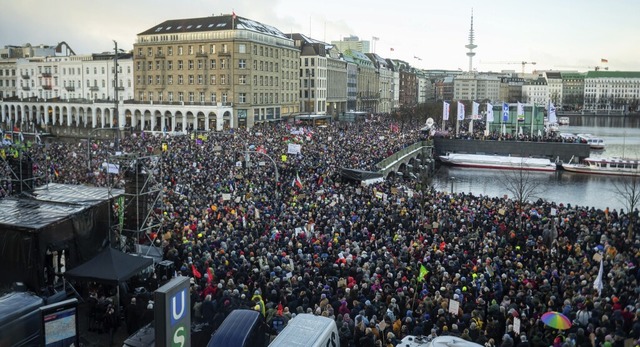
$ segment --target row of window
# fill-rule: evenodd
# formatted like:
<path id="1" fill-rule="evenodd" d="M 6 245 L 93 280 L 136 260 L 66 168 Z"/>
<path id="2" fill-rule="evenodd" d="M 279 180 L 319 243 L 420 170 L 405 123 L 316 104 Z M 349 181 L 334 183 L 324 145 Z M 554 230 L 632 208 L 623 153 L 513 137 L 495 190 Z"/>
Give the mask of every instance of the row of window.
<path id="1" fill-rule="evenodd" d="M 185 67 L 189 70 L 193 70 L 196 66 L 198 70 L 204 70 L 206 60 L 202 59 L 196 60 L 187 60 L 186 63 L 182 60 L 175 61 L 175 68 L 182 71 Z M 156 60 L 154 65 L 154 61 L 146 61 L 146 71 L 153 71 L 155 66 L 155 70 L 174 70 L 174 61 L 170 61 Z M 261 61 L 253 60 L 253 69 L 257 71 L 279 72 L 279 64 L 277 63 L 265 61 Z M 217 69 L 219 64 L 220 69 L 229 69 L 228 59 L 222 58 L 218 60 L 210 58 L 208 68 L 211 70 Z M 237 69 L 248 69 L 247 59 L 237 59 Z M 144 62 L 138 61 L 136 64 L 136 71 L 142 71 L 145 67 Z"/>
<path id="2" fill-rule="evenodd" d="M 206 54 L 206 44 L 200 44 L 198 45 L 186 45 L 186 51 L 182 45 L 176 47 L 176 55 L 181 56 L 185 54 L 189 55 L 202 54 Z M 253 44 L 252 47 L 252 54 L 266 57 L 277 58 L 279 57 L 278 49 Z M 247 54 L 247 44 L 243 43 L 239 43 L 237 46 L 237 53 L 243 54 Z M 220 53 L 224 54 L 229 53 L 229 45 L 223 42 L 220 46 Z M 216 54 L 217 48 L 216 44 L 208 44 L 208 54 Z M 164 56 L 164 47 L 156 47 L 155 54 L 157 56 Z M 174 47 L 169 45 L 166 49 L 167 56 L 174 56 Z M 153 47 L 147 47 L 146 52 L 146 56 L 150 57 L 154 55 Z M 143 47 L 138 47 L 138 55 L 143 57 Z M 289 57 L 291 52 L 289 50 L 285 50 L 285 56 Z"/>
<path id="3" fill-rule="evenodd" d="M 183 102 L 198 102 L 203 103 L 207 102 L 206 95 L 208 94 L 204 92 L 187 92 L 186 95 L 183 91 L 175 93 L 170 91 L 166 93 L 167 102 L 172 102 L 176 101 Z M 253 93 L 253 104 L 271 104 L 279 102 L 279 93 Z M 150 92 L 138 91 L 138 99 L 141 101 L 151 101 L 164 102 L 164 93 L 149 91 Z M 237 102 L 243 104 L 248 102 L 248 93 L 241 92 L 239 93 Z M 283 93 L 283 99 L 287 102 L 295 102 L 293 93 Z M 215 92 L 211 92 L 208 99 L 210 103 L 215 104 L 218 102 L 217 93 Z M 222 92 L 220 102 L 227 103 L 229 99 L 229 96 L 227 92 Z M 177 95 L 177 100 L 173 97 Z"/>
<path id="4" fill-rule="evenodd" d="M 279 78 L 272 76 L 261 76 L 253 75 L 253 86 L 279 86 Z M 154 80 L 154 76 L 148 76 L 145 82 L 144 77 L 139 74 L 136 78 L 136 84 L 142 86 L 146 81 L 146 85 L 165 85 L 165 77 L 160 75 L 155 75 L 155 82 Z M 209 85 L 226 85 L 230 79 L 228 74 L 213 75 L 209 75 Z M 203 85 L 206 83 L 207 75 L 199 74 L 197 75 L 187 75 L 187 84 L 192 85 Z M 237 75 L 237 84 L 242 85 L 246 85 L 249 81 L 246 75 Z M 181 85 L 185 84 L 185 80 L 184 75 L 176 75 L 176 84 Z M 170 85 L 174 84 L 174 76 L 169 74 L 166 78 L 166 84 Z M 285 88 L 286 89 L 297 87 L 298 86 L 287 82 Z"/>

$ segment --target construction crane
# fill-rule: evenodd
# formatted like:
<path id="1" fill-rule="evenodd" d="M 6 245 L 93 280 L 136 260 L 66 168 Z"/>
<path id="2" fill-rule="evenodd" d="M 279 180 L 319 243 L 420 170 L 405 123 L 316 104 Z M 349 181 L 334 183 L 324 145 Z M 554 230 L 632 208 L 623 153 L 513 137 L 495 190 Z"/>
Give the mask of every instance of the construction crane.
<path id="1" fill-rule="evenodd" d="M 528 64 L 532 65 L 536 65 L 536 62 L 518 61 L 496 61 L 492 62 L 482 62 L 480 63 L 487 64 L 501 64 L 505 65 L 516 64 L 521 64 L 522 68 L 522 74 L 526 73 L 525 72 L 525 66 Z"/>

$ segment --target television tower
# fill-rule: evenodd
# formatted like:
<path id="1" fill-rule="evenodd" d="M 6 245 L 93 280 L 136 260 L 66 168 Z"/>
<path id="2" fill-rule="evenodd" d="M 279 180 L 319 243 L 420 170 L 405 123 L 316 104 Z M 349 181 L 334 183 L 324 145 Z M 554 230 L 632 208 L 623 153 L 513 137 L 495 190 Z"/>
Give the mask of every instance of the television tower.
<path id="1" fill-rule="evenodd" d="M 474 44 L 474 39 L 473 18 L 473 10 L 472 8 L 471 17 L 471 25 L 469 35 L 469 44 L 465 45 L 465 47 L 470 50 L 466 54 L 469 58 L 469 72 L 473 72 L 473 65 L 472 60 L 476 53 L 472 51 L 478 46 Z"/>

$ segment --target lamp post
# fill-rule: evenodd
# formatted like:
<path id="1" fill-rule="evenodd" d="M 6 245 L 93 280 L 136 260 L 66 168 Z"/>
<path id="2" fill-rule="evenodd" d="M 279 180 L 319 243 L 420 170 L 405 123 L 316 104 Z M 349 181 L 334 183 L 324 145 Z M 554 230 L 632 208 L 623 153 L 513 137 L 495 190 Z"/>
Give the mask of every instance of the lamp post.
<path id="1" fill-rule="evenodd" d="M 451 194 L 453 195 L 454 186 L 454 182 L 456 178 L 452 176 L 450 177 L 451 187 Z"/>

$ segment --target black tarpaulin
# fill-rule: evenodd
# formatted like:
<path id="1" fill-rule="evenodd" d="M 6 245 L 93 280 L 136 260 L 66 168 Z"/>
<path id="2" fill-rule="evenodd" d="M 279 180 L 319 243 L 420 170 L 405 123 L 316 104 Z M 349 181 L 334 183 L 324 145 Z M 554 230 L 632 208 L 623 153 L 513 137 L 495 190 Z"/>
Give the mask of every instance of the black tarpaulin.
<path id="1" fill-rule="evenodd" d="M 128 280 L 145 268 L 152 265 L 153 259 L 127 254 L 112 248 L 107 248 L 90 260 L 66 272 L 65 277 L 70 278 L 112 284 L 116 284 Z"/>
<path id="2" fill-rule="evenodd" d="M 341 168 L 341 175 L 348 179 L 359 181 L 365 181 L 365 180 L 381 178 L 383 177 L 383 173 L 362 170 L 346 168 Z"/>

